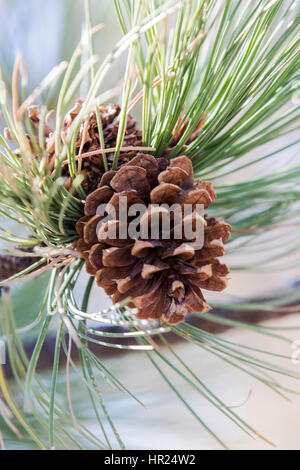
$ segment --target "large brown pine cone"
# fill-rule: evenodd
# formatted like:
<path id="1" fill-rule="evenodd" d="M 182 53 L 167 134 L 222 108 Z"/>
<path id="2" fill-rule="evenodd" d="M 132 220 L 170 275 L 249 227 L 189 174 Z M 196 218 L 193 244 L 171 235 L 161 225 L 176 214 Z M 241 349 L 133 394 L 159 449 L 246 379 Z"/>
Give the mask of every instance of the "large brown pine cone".
<path id="1" fill-rule="evenodd" d="M 212 218 L 204 218 L 204 247 L 196 250 L 190 240 L 182 239 L 147 238 L 107 239 L 107 230 L 110 224 L 114 223 L 120 228 L 118 209 L 116 221 L 111 221 L 101 226 L 100 222 L 102 217 L 96 214 L 98 206 L 102 204 L 109 204 L 117 208 L 120 196 L 127 196 L 128 206 L 137 203 L 144 203 L 147 207 L 147 213 L 143 215 L 140 221 L 141 226 L 146 219 L 151 221 L 153 204 L 158 205 L 158 211 L 162 204 L 193 204 L 203 204 L 205 209 L 217 199 L 211 183 L 203 181 L 194 184 L 193 171 L 191 161 L 185 156 L 174 158 L 169 161 L 163 158 L 157 159 L 149 155 L 139 154 L 117 171 L 110 171 L 104 174 L 98 188 L 87 197 L 85 204 L 85 216 L 78 221 L 76 228 L 80 237 L 76 248 L 86 260 L 86 267 L 89 274 L 96 276 L 97 284 L 105 289 L 106 293 L 111 296 L 114 304 L 130 297 L 129 306 L 137 309 L 137 317 L 141 319 L 159 319 L 170 324 L 176 324 L 183 321 L 186 313 L 204 312 L 210 309 L 202 293 L 202 289 L 221 291 L 227 286 L 226 277 L 229 271 L 226 265 L 220 263 L 217 258 L 224 255 L 224 243 L 229 239 L 231 227 Z M 193 225 L 197 216 L 194 212 L 191 221 Z"/>

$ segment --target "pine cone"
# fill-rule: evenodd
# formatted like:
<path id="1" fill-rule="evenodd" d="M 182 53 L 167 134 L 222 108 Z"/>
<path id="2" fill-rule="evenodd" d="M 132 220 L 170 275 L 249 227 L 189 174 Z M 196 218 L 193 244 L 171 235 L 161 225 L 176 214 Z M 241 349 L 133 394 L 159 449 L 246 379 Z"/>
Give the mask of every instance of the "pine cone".
<path id="1" fill-rule="evenodd" d="M 96 214 L 99 204 L 108 204 L 117 208 L 121 196 L 127 196 L 128 207 L 136 203 L 144 203 L 147 207 L 147 211 L 140 220 L 141 227 L 147 218 L 151 226 L 153 210 L 159 210 L 163 204 L 193 204 L 203 204 L 205 209 L 217 199 L 211 183 L 203 181 L 194 184 L 193 171 L 191 161 L 185 156 L 178 157 L 169 161 L 163 158 L 157 159 L 149 155 L 139 154 L 116 172 L 104 173 L 98 189 L 88 195 L 85 204 L 85 216 L 77 222 L 76 228 L 80 238 L 77 244 L 77 250 L 86 261 L 87 272 L 96 277 L 97 284 L 105 289 L 106 293 L 111 296 L 114 304 L 130 297 L 129 307 L 137 309 L 137 317 L 141 319 L 159 319 L 170 324 L 176 324 L 183 321 L 186 313 L 204 312 L 210 309 L 202 293 L 202 289 L 221 291 L 227 286 L 226 276 L 229 272 L 227 266 L 220 263 L 217 258 L 224 255 L 224 243 L 229 239 L 231 227 L 212 218 L 204 218 L 204 247 L 196 250 L 189 239 L 165 239 L 160 231 L 160 239 L 142 238 L 134 239 L 107 238 L 107 228 L 114 222 L 120 231 L 121 225 L 118 212 L 115 221 L 108 222 L 97 231 L 98 225 L 102 217 Z M 197 216 L 194 212 L 190 223 L 194 224 Z"/>

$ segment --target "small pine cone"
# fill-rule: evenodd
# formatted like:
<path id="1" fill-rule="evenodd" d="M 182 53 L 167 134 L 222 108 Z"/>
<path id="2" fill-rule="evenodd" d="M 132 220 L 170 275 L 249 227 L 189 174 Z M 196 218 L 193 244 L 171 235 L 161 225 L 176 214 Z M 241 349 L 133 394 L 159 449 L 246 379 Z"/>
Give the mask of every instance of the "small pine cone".
<path id="1" fill-rule="evenodd" d="M 101 149 L 96 112 L 92 112 L 82 122 L 77 139 L 76 146 L 76 155 L 96 151 Z M 100 180 L 105 171 L 103 159 L 103 155 L 100 150 L 99 153 L 85 157 L 81 161 L 80 171 L 85 177 L 82 185 L 87 195 L 99 187 Z M 119 124 L 117 118 L 120 113 L 120 107 L 117 105 L 107 105 L 109 106 L 99 108 L 101 119 L 105 148 L 115 148 L 117 139 Z M 135 120 L 128 116 L 125 134 L 122 147 L 136 147 L 142 145 L 142 132 L 137 129 Z M 63 124 L 61 135 L 62 142 L 66 143 L 68 130 L 74 120 L 79 113 L 84 102 L 82 99 L 78 99 L 73 108 L 66 114 Z M 48 114 L 45 126 L 45 140 L 46 146 L 49 156 L 49 161 L 54 157 L 55 147 L 55 133 L 48 123 Z M 40 111 L 39 106 L 33 106 L 28 109 L 28 115 L 35 128 L 39 129 Z M 123 164 L 127 162 L 137 154 L 137 151 L 120 152 L 118 163 L 119 168 Z M 112 166 L 114 155 L 114 151 L 110 153 L 105 153 L 109 171 Z M 66 187 L 70 188 L 70 176 L 67 164 L 63 170 L 63 176 L 66 177 Z"/>
<path id="2" fill-rule="evenodd" d="M 115 172 L 110 171 L 102 176 L 99 187 L 87 196 L 85 203 L 85 215 L 77 223 L 76 228 L 80 238 L 77 243 L 77 250 L 86 261 L 87 272 L 96 277 L 97 284 L 105 289 L 106 293 L 111 296 L 114 303 L 130 298 L 129 307 L 137 309 L 137 317 L 141 319 L 154 318 L 170 324 L 177 324 L 183 321 L 186 313 L 204 312 L 211 310 L 202 293 L 202 289 L 221 291 L 226 287 L 229 270 L 225 264 L 221 264 L 217 258 L 224 255 L 224 243 L 229 239 L 231 227 L 212 218 L 202 218 L 204 229 L 204 246 L 198 249 L 186 238 L 177 239 L 173 236 L 165 238 L 161 231 L 158 238 L 153 239 L 150 235 L 153 214 L 164 210 L 162 204 L 178 204 L 182 209 L 184 204 L 191 204 L 193 208 L 198 204 L 202 204 L 206 210 L 216 197 L 211 183 L 203 181 L 195 183 L 191 161 L 185 156 L 174 158 L 169 161 L 163 158 L 156 159 L 149 155 L 139 154 Z M 118 236 L 113 239 L 107 237 L 108 224 L 115 224 L 120 232 L 122 222 L 118 209 L 120 196 L 127 196 L 126 211 L 133 204 L 140 203 L 146 206 L 147 210 L 140 219 L 140 228 L 148 220 L 148 236 L 122 239 Z M 116 219 L 99 226 L 102 217 L 96 214 L 100 204 L 108 204 L 116 208 Z M 194 226 L 197 216 L 194 211 L 189 223 Z M 171 227 L 175 227 L 173 219 Z"/>

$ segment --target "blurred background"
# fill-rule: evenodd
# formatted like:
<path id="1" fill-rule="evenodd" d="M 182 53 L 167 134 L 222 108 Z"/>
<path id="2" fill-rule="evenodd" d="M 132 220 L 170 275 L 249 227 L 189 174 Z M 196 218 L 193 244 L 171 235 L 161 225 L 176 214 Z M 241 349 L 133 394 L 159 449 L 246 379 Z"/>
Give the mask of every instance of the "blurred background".
<path id="1" fill-rule="evenodd" d="M 130 449 L 213 449 L 219 447 L 186 411 L 155 371 L 142 353 L 132 352 L 115 357 L 105 354 L 107 365 L 146 404 L 144 409 L 127 397 L 107 390 L 103 391 L 108 406 L 121 435 Z M 9 84 L 15 57 L 20 52 L 23 56 L 29 79 L 28 90 L 33 90 L 52 68 L 61 61 L 69 59 L 83 32 L 84 10 L 83 0 L 0 0 L 1 29 L 0 63 L 5 81 Z M 276 395 L 255 381 L 211 355 L 206 354 L 189 344 L 177 343 L 178 350 L 202 380 L 230 406 L 236 407 L 241 416 L 278 445 L 279 449 L 300 449 L 299 425 L 300 399 L 296 396 L 291 403 Z M 300 278 L 300 266 L 294 266 L 282 271 L 275 270 L 251 272 L 233 271 L 227 294 L 240 296 L 265 295 L 279 289 L 285 289 Z M 244 436 L 241 432 L 189 389 L 182 383 L 181 390 L 185 393 L 201 417 L 224 437 L 232 449 L 269 449 L 267 445 Z M 121 35 L 112 2 L 105 0 L 94 0 L 92 4 L 92 25 L 103 23 L 104 27 L 95 37 L 95 50 L 100 59 L 105 57 Z M 13 289 L 15 309 L 20 325 L 29 323 L 36 316 L 40 299 L 36 298 L 36 284 L 31 283 Z M 222 335 L 229 340 L 290 356 L 292 352 L 290 344 L 277 342 L 273 339 L 240 330 L 230 330 Z M 94 412 L 86 407 L 79 388 L 74 399 L 80 408 L 81 417 L 97 432 L 92 416 Z M 124 66 L 124 58 L 117 62 L 103 87 L 117 85 L 122 77 Z M 271 324 L 275 326 L 300 326 L 300 319 L 298 314 L 272 320 Z M 94 293 L 90 311 L 105 307 L 110 301 L 97 289 Z M 9 437 L 9 448 L 30 448 L 30 442 L 19 442 Z M 300 339 L 300 332 L 290 330 L 287 334 L 291 340 Z M 60 388 L 62 404 L 64 399 L 64 386 L 62 373 Z M 286 386 L 290 385 L 288 379 L 280 378 Z M 1 220 L 1 225 L 8 229 L 7 221 Z M 242 263 L 243 259 L 234 260 L 234 264 Z M 258 259 L 264 255 L 263 251 L 257 254 Z M 288 159 L 293 155 L 287 154 L 284 158 Z M 49 103 L 54 102 L 50 95 Z M 41 279 L 41 285 L 47 280 Z M 47 382 L 47 370 L 44 375 Z"/>

